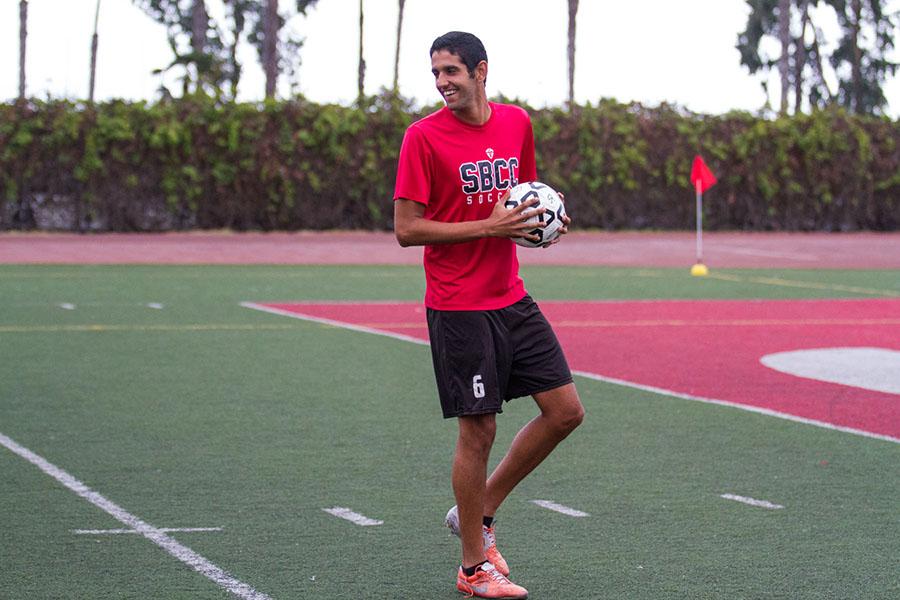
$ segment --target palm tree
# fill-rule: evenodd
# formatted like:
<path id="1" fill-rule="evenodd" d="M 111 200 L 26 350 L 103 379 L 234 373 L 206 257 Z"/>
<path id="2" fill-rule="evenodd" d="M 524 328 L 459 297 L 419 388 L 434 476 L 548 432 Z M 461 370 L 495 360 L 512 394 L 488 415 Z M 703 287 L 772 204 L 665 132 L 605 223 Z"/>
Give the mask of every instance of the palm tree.
<path id="1" fill-rule="evenodd" d="M 27 27 L 27 13 L 28 5 L 27 0 L 20 0 L 19 6 L 20 26 L 20 49 L 19 72 L 19 99 L 24 101 L 26 88 L 25 81 L 25 63 L 26 49 Z"/>
<path id="2" fill-rule="evenodd" d="M 191 46 L 194 59 L 194 63 L 197 70 L 196 85 L 195 91 L 200 91 L 203 87 L 204 79 L 208 79 L 209 74 L 209 70 L 204 60 L 207 55 L 207 48 L 208 44 L 207 31 L 209 24 L 209 19 L 204 0 L 193 0 L 191 14 Z"/>
<path id="3" fill-rule="evenodd" d="M 254 0 L 225 0 L 226 13 L 231 27 L 231 40 L 226 43 L 223 59 L 225 72 L 225 79 L 229 88 L 229 95 L 232 100 L 236 100 L 241 76 L 243 70 L 237 54 L 239 46 L 244 36 L 244 29 L 253 18 Z"/>
<path id="4" fill-rule="evenodd" d="M 579 0 L 568 0 L 568 96 L 568 103 L 570 111 L 574 104 L 574 82 L 575 60 L 576 15 L 578 10 Z"/>
<path id="5" fill-rule="evenodd" d="M 96 76 L 96 65 L 98 45 L 98 26 L 100 6 L 101 0 L 97 0 L 95 13 L 94 28 L 91 45 L 89 85 L 88 102 L 93 105 L 94 100 L 94 96 Z"/>
<path id="6" fill-rule="evenodd" d="M 847 106 L 851 112 L 861 112 L 864 85 L 862 74 L 862 54 L 859 47 L 862 17 L 862 5 L 861 0 L 851 0 L 849 26 L 849 34 L 851 53 L 850 51 L 851 78 L 847 89 L 849 90 Z"/>
<path id="7" fill-rule="evenodd" d="M 399 64 L 401 40 L 402 25 L 405 5 L 405 0 L 399 0 L 399 8 L 397 26 L 396 47 L 394 65 L 393 90 L 395 94 L 399 92 Z"/>
<path id="8" fill-rule="evenodd" d="M 267 0 L 266 10 L 264 16 L 263 64 L 266 79 L 265 90 L 266 98 L 274 98 L 278 75 L 278 66 L 277 35 L 279 27 L 278 8 L 278 0 Z"/>
<path id="9" fill-rule="evenodd" d="M 780 103 L 780 114 L 786 115 L 788 111 L 788 97 L 790 84 L 789 79 L 789 68 L 791 36 L 790 31 L 791 9 L 791 0 L 779 0 L 778 7 L 778 30 L 781 46 L 781 54 L 778 61 L 778 68 L 781 82 Z"/>
<path id="10" fill-rule="evenodd" d="M 364 98 L 364 88 L 365 68 L 366 68 L 363 51 L 363 33 L 364 23 L 363 0 L 359 0 L 359 51 L 358 74 L 358 101 L 361 103 Z"/>

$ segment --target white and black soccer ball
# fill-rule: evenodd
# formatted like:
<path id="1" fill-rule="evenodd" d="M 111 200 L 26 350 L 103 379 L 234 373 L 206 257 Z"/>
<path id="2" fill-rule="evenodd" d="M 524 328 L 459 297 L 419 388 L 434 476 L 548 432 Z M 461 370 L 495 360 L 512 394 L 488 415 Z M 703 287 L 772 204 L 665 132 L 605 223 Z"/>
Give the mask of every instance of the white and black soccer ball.
<path id="1" fill-rule="evenodd" d="M 531 217 L 527 222 L 537 224 L 542 222 L 546 224 L 544 228 L 536 227 L 525 232 L 538 236 L 539 241 L 532 241 L 523 237 L 512 238 L 515 243 L 521 246 L 531 248 L 540 247 L 557 239 L 560 235 L 560 229 L 564 226 L 563 217 L 566 213 L 564 205 L 558 193 L 549 186 L 539 181 L 521 183 L 512 188 L 509 196 L 504 203 L 507 208 L 513 209 L 522 203 L 532 198 L 537 198 L 540 202 L 532 206 L 527 210 L 542 207 L 546 209 L 544 213 Z"/>

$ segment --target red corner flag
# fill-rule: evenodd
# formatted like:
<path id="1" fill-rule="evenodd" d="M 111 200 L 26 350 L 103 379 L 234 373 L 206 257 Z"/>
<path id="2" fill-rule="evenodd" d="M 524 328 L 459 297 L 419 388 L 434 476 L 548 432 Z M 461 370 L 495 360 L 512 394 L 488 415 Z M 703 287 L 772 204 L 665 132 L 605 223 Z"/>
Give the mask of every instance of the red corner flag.
<path id="1" fill-rule="evenodd" d="M 713 186 L 718 181 L 710 170 L 700 155 L 696 155 L 693 161 L 690 177 L 691 182 L 700 193 L 703 193 Z"/>

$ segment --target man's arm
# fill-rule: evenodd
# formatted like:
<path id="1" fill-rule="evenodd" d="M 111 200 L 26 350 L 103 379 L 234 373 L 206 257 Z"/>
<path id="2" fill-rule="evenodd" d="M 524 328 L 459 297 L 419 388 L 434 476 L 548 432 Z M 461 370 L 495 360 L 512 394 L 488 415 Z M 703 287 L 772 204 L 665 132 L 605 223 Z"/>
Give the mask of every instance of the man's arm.
<path id="1" fill-rule="evenodd" d="M 486 237 L 523 237 L 537 241 L 538 237 L 527 234 L 525 230 L 535 229 L 535 223 L 528 224 L 524 222 L 532 216 L 546 212 L 543 208 L 533 209 L 529 208 L 539 200 L 531 199 L 513 209 L 507 209 L 503 204 L 504 196 L 496 204 L 490 216 L 484 220 L 445 223 L 424 218 L 425 206 L 421 203 L 400 198 L 394 202 L 394 227 L 397 240 L 402 247 L 466 242 Z"/>

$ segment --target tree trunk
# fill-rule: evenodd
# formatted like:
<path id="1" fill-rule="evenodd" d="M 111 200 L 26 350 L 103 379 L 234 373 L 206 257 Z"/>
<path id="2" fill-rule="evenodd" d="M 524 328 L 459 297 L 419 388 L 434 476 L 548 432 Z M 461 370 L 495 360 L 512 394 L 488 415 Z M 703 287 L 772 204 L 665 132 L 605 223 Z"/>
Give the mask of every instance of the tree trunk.
<path id="1" fill-rule="evenodd" d="M 778 15 L 779 37 L 781 45 L 781 54 L 778 62 L 778 66 L 781 83 L 780 100 L 780 107 L 779 114 L 783 115 L 787 114 L 789 105 L 790 77 L 790 53 L 791 37 L 790 32 L 791 0 L 779 0 L 778 7 Z"/>
<path id="2" fill-rule="evenodd" d="M 25 99 L 26 85 L 25 68 L 27 28 L 27 13 L 28 5 L 27 0 L 20 0 L 19 7 L 20 26 L 19 35 L 19 48 L 20 52 L 19 63 L 19 92 L 18 99 L 24 101 Z"/>
<path id="3" fill-rule="evenodd" d="M 852 31 L 852 48 L 853 52 L 852 56 L 851 75 L 852 79 L 850 105 L 850 111 L 856 113 L 861 112 L 863 104 L 863 98 L 862 61 L 860 45 L 860 34 L 862 15 L 862 11 L 861 0 L 852 0 L 852 10 L 853 14 Z"/>
<path id="4" fill-rule="evenodd" d="M 568 106 L 570 111 L 574 105 L 574 83 L 575 61 L 576 20 L 577 11 L 578 11 L 579 0 L 568 0 L 568 45 L 567 50 L 568 82 Z"/>
<path id="5" fill-rule="evenodd" d="M 814 64 L 821 87 L 827 94 L 826 99 L 829 103 L 834 102 L 834 94 L 832 91 L 825 78 L 821 52 L 818 40 L 818 34 L 814 28 L 815 36 L 813 43 L 813 49 L 815 60 Z"/>
<path id="6" fill-rule="evenodd" d="M 399 94 L 399 65 L 401 41 L 402 25 L 404 12 L 405 0 L 399 0 L 399 8 L 397 25 L 396 46 L 394 64 L 394 75 L 392 88 L 395 94 Z"/>
<path id="7" fill-rule="evenodd" d="M 96 66 L 98 46 L 98 29 L 99 13 L 101 0 L 97 0 L 95 13 L 94 28 L 91 45 L 90 66 L 89 82 L 88 101 L 92 105 L 94 101 L 94 97 L 96 77 Z"/>
<path id="8" fill-rule="evenodd" d="M 263 58 L 266 81 L 265 94 L 267 98 L 274 98 L 278 75 L 277 37 L 278 25 L 278 0 L 267 0 L 267 7 L 265 12 L 264 35 L 264 54 Z"/>
<path id="9" fill-rule="evenodd" d="M 195 91 L 199 91 L 203 86 L 203 80 L 206 74 L 201 71 L 201 57 L 205 54 L 207 46 L 207 31 L 209 20 L 204 0 L 193 0 L 191 14 L 191 40 L 192 50 L 194 57 L 194 64 L 197 72 L 195 86 Z"/>
<path id="10" fill-rule="evenodd" d="M 363 35 L 364 23 L 363 0 L 359 0 L 359 51 L 358 74 L 358 101 L 361 103 L 365 96 L 364 94 L 365 64 L 363 49 Z"/>
<path id="11" fill-rule="evenodd" d="M 204 53 L 207 45 L 207 39 L 208 17 L 204 0 L 193 0 L 191 16 L 192 24 L 191 34 L 192 50 L 198 55 Z"/>
<path id="12" fill-rule="evenodd" d="M 12 217 L 12 222 L 22 230 L 34 228 L 33 212 L 27 200 L 28 196 L 24 190 L 25 181 L 21 171 L 16 175 L 17 203 L 16 210 Z M 27 30 L 27 0 L 20 0 L 19 10 L 20 22 L 20 50 L 19 73 L 19 91 L 18 100 L 20 108 L 24 108 L 26 87 L 25 82 L 25 61 Z"/>
<path id="13" fill-rule="evenodd" d="M 800 15 L 801 23 L 799 35 L 794 41 L 794 52 L 793 75 L 795 107 L 795 114 L 800 113 L 803 101 L 803 94 L 804 72 L 808 58 L 807 47 L 805 39 L 807 28 L 809 24 L 808 6 L 809 0 L 798 0 L 798 11 Z"/>
<path id="14" fill-rule="evenodd" d="M 238 87 L 241 75 L 242 69 L 237 57 L 237 51 L 246 22 L 245 9 L 232 0 L 226 3 L 231 7 L 231 13 L 233 25 L 233 40 L 229 47 L 228 62 L 231 100 L 235 101 L 238 91 Z"/>

